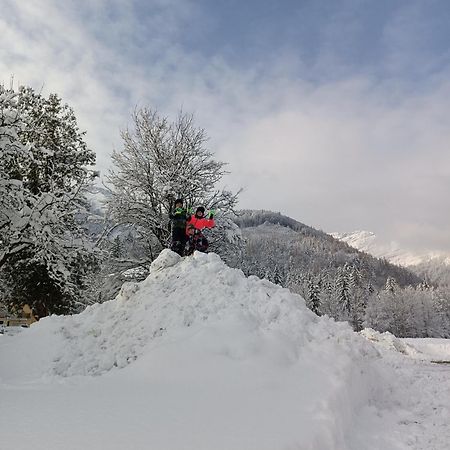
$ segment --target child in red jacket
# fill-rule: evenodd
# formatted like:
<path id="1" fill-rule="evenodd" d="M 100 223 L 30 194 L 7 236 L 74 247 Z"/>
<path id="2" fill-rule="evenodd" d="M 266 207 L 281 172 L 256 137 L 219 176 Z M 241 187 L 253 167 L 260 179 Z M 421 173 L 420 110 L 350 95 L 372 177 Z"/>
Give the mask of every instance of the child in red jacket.
<path id="1" fill-rule="evenodd" d="M 206 252 L 208 246 L 208 242 L 201 232 L 205 228 L 212 228 L 216 225 L 213 216 L 213 211 L 210 211 L 208 218 L 204 218 L 205 208 L 201 206 L 196 209 L 196 211 L 187 221 L 186 233 L 188 240 L 188 244 L 187 255 L 192 254 L 196 250 Z"/>
<path id="2" fill-rule="evenodd" d="M 211 210 L 207 218 L 204 217 L 205 209 L 203 206 L 199 206 L 194 214 L 187 220 L 187 224 L 193 224 L 194 228 L 201 231 L 205 228 L 212 228 L 216 225 L 213 217 L 213 213 Z"/>

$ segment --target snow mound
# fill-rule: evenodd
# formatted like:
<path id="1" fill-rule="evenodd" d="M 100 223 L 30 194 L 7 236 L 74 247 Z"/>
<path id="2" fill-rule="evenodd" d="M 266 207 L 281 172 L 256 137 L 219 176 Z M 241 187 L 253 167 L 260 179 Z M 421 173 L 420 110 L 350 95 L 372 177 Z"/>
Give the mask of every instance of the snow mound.
<path id="1" fill-rule="evenodd" d="M 145 347 L 162 336 L 198 324 L 206 325 L 228 320 L 245 323 L 259 333 L 270 331 L 289 336 L 287 347 L 292 348 L 292 358 L 298 358 L 298 349 L 307 344 L 316 343 L 333 338 L 335 342 L 346 342 L 348 352 L 369 352 L 371 347 L 360 344 L 350 345 L 359 339 L 346 325 L 324 318 L 320 319 L 307 308 L 303 299 L 288 290 L 253 276 L 247 278 L 240 270 L 228 268 L 216 254 L 196 253 L 186 259 L 166 248 L 152 264 L 149 276 L 140 283 L 126 282 L 115 300 L 91 306 L 78 315 L 61 317 L 53 316 L 35 325 L 34 334 L 44 333 L 50 325 L 63 344 L 56 347 L 51 367 L 42 369 L 61 376 L 86 375 L 98 375 L 116 368 L 123 368 L 143 354 Z M 228 351 L 232 354 L 238 355 L 246 351 L 235 342 Z"/>
<path id="2" fill-rule="evenodd" d="M 414 348 L 421 357 L 423 359 L 440 362 L 446 361 L 446 362 L 450 361 L 450 339 L 438 338 L 403 338 L 402 341 L 406 344 Z"/>
<path id="3" fill-rule="evenodd" d="M 398 338 L 394 335 L 389 332 L 381 333 L 377 331 L 370 328 L 366 328 L 359 333 L 370 341 L 374 343 L 381 348 L 385 350 L 389 350 L 401 353 L 408 356 L 416 358 L 420 358 L 421 352 L 419 351 L 413 346 L 404 341 Z"/>
<path id="4" fill-rule="evenodd" d="M 150 273 L 162 270 L 166 268 L 171 267 L 178 263 L 182 257 L 180 255 L 168 249 L 164 249 L 160 254 L 157 259 L 153 261 L 150 267 Z"/>
<path id="5" fill-rule="evenodd" d="M 65 342 L 64 351 L 55 356 L 54 372 L 62 376 L 85 375 L 97 375 L 118 367 L 124 367 L 141 355 L 146 345 L 165 334 L 200 323 L 205 324 L 212 322 L 225 321 L 231 316 L 231 322 L 245 322 L 248 327 L 260 330 L 272 330 L 289 335 L 294 348 L 299 348 L 307 342 L 326 339 L 338 332 L 343 340 L 355 340 L 354 336 L 347 327 L 325 319 L 321 320 L 306 307 L 303 299 L 287 290 L 256 277 L 246 278 L 240 270 L 231 269 L 215 254 L 196 253 L 188 258 L 183 258 L 166 248 L 151 265 L 150 275 L 141 283 L 126 282 L 115 300 L 87 308 L 83 313 L 67 318 L 54 318 L 61 322 L 60 332 Z M 238 355 L 247 351 L 236 342 L 235 347 L 228 349 L 229 353 Z"/>
<path id="6" fill-rule="evenodd" d="M 146 433 L 126 437 L 135 439 L 132 448 L 147 448 L 149 440 L 159 449 L 185 448 L 194 450 L 199 448 L 272 450 L 276 448 L 298 448 L 338 450 L 363 447 L 352 443 L 359 439 L 354 426 L 356 420 L 372 424 L 373 411 L 366 406 L 378 391 L 388 372 L 379 363 L 379 353 L 371 343 L 344 324 L 325 317 L 318 318 L 306 307 L 303 299 L 288 290 L 253 276 L 247 278 L 240 270 L 228 268 L 217 255 L 199 253 L 183 258 L 166 249 L 153 263 L 148 277 L 140 283 L 125 283 L 115 300 L 89 307 L 81 314 L 65 317 L 54 316 L 44 319 L 27 331 L 0 344 L 4 364 L 0 366 L 0 378 L 4 385 L 25 386 L 44 381 L 44 386 L 54 384 L 73 400 L 84 394 L 82 404 L 98 393 L 105 411 L 120 415 L 116 423 L 141 424 Z M 70 448 L 88 448 L 82 432 Z M 107 448 L 124 448 L 111 438 Z M 60 420 L 57 415 L 49 423 Z"/>

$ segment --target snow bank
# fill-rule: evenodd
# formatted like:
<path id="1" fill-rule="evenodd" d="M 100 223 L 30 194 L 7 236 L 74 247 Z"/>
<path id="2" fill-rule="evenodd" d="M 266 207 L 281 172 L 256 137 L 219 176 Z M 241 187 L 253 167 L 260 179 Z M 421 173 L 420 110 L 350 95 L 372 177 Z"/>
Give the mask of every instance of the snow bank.
<path id="1" fill-rule="evenodd" d="M 407 345 L 414 348 L 418 352 L 419 352 L 423 359 L 440 362 L 450 362 L 450 339 L 426 338 L 405 338 L 401 340 Z"/>
<path id="2" fill-rule="evenodd" d="M 371 351 L 348 327 L 328 319 L 320 319 L 307 308 L 303 299 L 287 290 L 256 277 L 245 277 L 242 272 L 226 266 L 217 255 L 197 253 L 190 258 L 183 258 L 169 250 L 164 250 L 152 264 L 148 278 L 140 283 L 125 283 L 115 300 L 87 308 L 83 313 L 67 318 L 54 318 L 60 325 L 59 333 L 65 342 L 63 351 L 55 357 L 54 372 L 64 376 L 101 374 L 115 367 L 124 367 L 143 353 L 145 346 L 165 334 L 197 324 L 221 323 L 225 321 L 233 323 L 244 323 L 256 333 L 271 332 L 285 337 L 285 358 L 294 360 L 300 358 L 300 351 L 305 345 L 318 346 L 323 351 L 323 344 L 331 339 L 334 344 L 338 344 L 350 353 L 360 353 L 359 358 Z M 228 343 L 230 354 L 245 359 L 245 348 L 239 344 L 239 333 L 234 346 Z"/>
<path id="3" fill-rule="evenodd" d="M 370 328 L 366 328 L 359 333 L 373 343 L 386 356 L 386 351 L 391 352 L 399 353 L 415 360 L 439 362 L 450 362 L 450 339 L 426 338 L 398 338 L 394 335 L 388 332 L 380 333 Z"/>
<path id="4" fill-rule="evenodd" d="M 422 353 L 413 346 L 409 344 L 406 340 L 399 339 L 394 335 L 389 332 L 381 333 L 377 331 L 370 328 L 366 328 L 359 333 L 370 341 L 374 343 L 377 347 L 384 350 L 388 350 L 400 353 L 407 356 L 419 359 L 423 357 Z"/>
<path id="5" fill-rule="evenodd" d="M 0 344 L 3 360 L 8 362 L 0 368 L 0 379 L 7 384 L 53 377 L 59 383 L 69 379 L 79 384 L 78 397 L 89 388 L 108 400 L 108 411 L 112 408 L 109 395 L 104 392 L 107 386 L 114 386 L 114 395 L 120 399 L 119 421 L 138 423 L 150 417 L 145 426 L 147 437 L 134 436 L 129 448 L 144 448 L 151 436 L 153 448 L 213 449 L 267 449 L 290 448 L 339 450 L 350 448 L 353 421 L 378 386 L 377 352 L 373 345 L 341 323 L 315 316 L 306 306 L 302 298 L 265 280 L 244 276 L 241 271 L 227 267 L 217 255 L 197 253 L 184 259 L 169 250 L 164 250 L 152 265 L 148 278 L 140 283 L 125 283 L 115 300 L 89 307 L 81 314 L 68 317 L 49 317 L 5 345 Z M 27 353 L 21 364 L 15 361 L 14 351 L 19 347 Z M 87 448 L 81 435 L 73 441 L 73 448 Z M 120 448 L 112 437 L 102 448 Z M 33 367 L 32 375 L 26 369 L 26 356 Z M 129 385 L 139 386 L 138 393 L 129 391 Z M 192 434 L 199 426 L 203 427 L 201 436 Z M 95 422 L 101 428 L 102 420 L 97 413 Z M 51 410 L 52 421 L 61 420 Z M 127 396 L 120 395 L 126 389 Z"/>

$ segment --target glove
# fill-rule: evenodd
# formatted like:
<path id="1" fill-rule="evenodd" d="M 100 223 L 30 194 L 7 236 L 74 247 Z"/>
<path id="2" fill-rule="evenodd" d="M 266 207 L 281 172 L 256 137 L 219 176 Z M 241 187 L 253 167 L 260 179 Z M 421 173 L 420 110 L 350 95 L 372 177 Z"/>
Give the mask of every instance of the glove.
<path id="1" fill-rule="evenodd" d="M 215 214 L 215 210 L 211 209 L 213 210 L 210 210 L 209 215 L 209 219 L 213 219 Z"/>

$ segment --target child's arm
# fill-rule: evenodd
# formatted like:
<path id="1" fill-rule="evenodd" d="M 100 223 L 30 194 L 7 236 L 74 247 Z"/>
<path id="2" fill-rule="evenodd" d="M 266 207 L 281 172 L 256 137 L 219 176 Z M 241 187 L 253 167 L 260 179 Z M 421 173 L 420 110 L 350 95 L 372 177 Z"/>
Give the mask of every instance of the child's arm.
<path id="1" fill-rule="evenodd" d="M 203 225 L 207 228 L 211 228 L 215 227 L 215 222 L 214 218 L 210 218 L 208 219 L 204 218 L 203 221 Z"/>
<path id="2" fill-rule="evenodd" d="M 209 228 L 211 228 L 215 227 L 215 223 L 214 218 L 215 210 L 211 209 L 206 220 L 207 224 L 206 226 Z"/>

